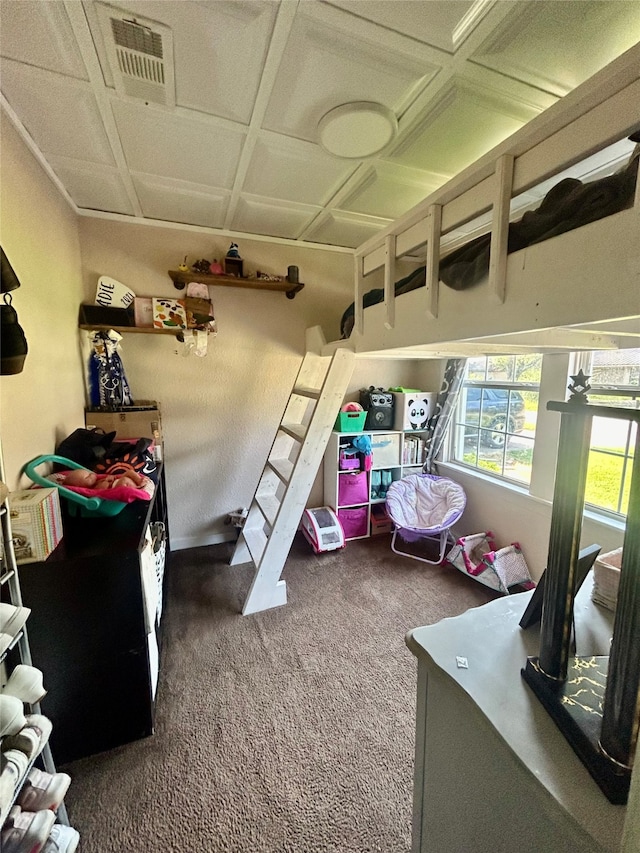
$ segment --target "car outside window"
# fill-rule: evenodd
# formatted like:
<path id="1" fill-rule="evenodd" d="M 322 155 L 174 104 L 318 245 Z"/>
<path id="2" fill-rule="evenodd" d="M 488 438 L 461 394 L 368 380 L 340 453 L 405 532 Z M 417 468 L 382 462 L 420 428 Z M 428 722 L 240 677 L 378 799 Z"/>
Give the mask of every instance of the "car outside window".
<path id="1" fill-rule="evenodd" d="M 537 414 L 542 358 L 539 354 L 479 357 L 468 359 L 453 427 L 451 460 L 487 473 L 524 484 L 530 483 Z"/>

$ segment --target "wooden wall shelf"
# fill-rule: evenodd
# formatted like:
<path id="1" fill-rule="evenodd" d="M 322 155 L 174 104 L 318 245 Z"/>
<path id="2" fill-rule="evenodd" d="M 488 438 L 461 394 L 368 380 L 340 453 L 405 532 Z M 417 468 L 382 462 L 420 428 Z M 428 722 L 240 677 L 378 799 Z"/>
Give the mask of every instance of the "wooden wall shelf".
<path id="1" fill-rule="evenodd" d="M 168 273 L 176 288 L 182 290 L 189 282 L 200 282 L 210 285 L 245 288 L 268 291 L 284 291 L 288 299 L 293 299 L 298 292 L 304 288 L 304 284 L 299 282 L 262 280 L 255 278 L 241 278 L 230 276 L 199 273 L 191 271 L 186 272 L 170 270 Z"/>
<path id="2" fill-rule="evenodd" d="M 79 324 L 80 329 L 89 331 L 112 330 L 119 334 L 130 333 L 160 334 L 163 335 L 176 335 L 186 330 L 181 328 L 169 329 L 159 329 L 151 327 L 121 326 L 117 326 L 104 324 Z"/>

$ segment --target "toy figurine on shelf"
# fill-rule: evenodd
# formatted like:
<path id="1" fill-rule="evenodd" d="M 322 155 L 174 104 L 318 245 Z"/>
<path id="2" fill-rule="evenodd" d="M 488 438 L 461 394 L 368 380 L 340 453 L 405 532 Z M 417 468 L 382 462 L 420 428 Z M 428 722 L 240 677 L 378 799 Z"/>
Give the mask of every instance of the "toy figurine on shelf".
<path id="1" fill-rule="evenodd" d="M 284 277 L 277 275 L 273 275 L 259 271 L 256 271 L 256 278 L 260 281 L 275 282 L 279 282 L 284 281 Z"/>
<path id="2" fill-rule="evenodd" d="M 192 271 L 199 273 L 208 273 L 210 269 L 211 262 L 206 259 L 201 259 L 192 264 Z"/>
<path id="3" fill-rule="evenodd" d="M 241 278 L 243 277 L 243 261 L 239 254 L 238 245 L 232 242 L 226 256 L 223 261 L 224 265 L 224 273 L 229 276 Z"/>
<path id="4" fill-rule="evenodd" d="M 187 264 L 187 255 L 185 255 L 184 258 L 183 262 L 178 267 L 179 271 L 184 272 L 189 272 L 189 267 Z"/>
<path id="5" fill-rule="evenodd" d="M 216 261 L 218 259 L 214 259 L 209 268 L 209 272 L 214 275 L 223 275 L 224 271 L 222 265 Z"/>

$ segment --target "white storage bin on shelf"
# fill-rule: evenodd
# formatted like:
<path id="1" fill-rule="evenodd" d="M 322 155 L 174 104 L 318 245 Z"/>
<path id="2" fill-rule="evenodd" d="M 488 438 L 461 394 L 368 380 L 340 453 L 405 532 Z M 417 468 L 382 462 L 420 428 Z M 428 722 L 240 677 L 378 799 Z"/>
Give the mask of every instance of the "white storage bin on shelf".
<path id="1" fill-rule="evenodd" d="M 408 431 L 386 430 L 376 431 L 332 432 L 324 457 L 324 503 L 335 511 L 343 527 L 346 540 L 365 538 L 380 532 L 371 513 L 372 506 L 385 504 L 387 487 L 393 482 L 411 473 L 419 473 L 425 460 L 426 431 Z M 370 470 L 365 470 L 364 455 L 357 452 L 353 442 L 363 436 L 370 438 L 372 454 Z"/>
<path id="2" fill-rule="evenodd" d="M 400 452 L 400 441 L 401 437 L 400 433 L 376 432 L 375 431 L 370 433 L 372 448 L 372 467 L 378 469 L 390 467 L 399 466 L 401 461 Z"/>
<path id="3" fill-rule="evenodd" d="M 438 392 L 413 391 L 415 392 L 394 392 L 394 429 L 399 430 L 409 430 L 424 429 L 433 413 Z"/>

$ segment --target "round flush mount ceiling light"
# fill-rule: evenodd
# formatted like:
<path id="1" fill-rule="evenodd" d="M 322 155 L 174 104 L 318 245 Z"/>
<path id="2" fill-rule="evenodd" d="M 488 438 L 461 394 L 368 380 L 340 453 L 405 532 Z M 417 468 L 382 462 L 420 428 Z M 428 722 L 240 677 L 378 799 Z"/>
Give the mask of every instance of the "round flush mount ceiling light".
<path id="1" fill-rule="evenodd" d="M 393 140 L 397 133 L 398 125 L 395 114 L 385 106 L 376 102 L 357 101 L 339 106 L 329 111 L 322 117 L 318 125 L 319 141 L 322 147 L 329 153 L 346 159 L 359 159 L 373 155 L 381 151 Z"/>

